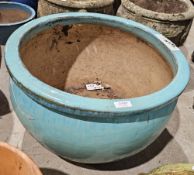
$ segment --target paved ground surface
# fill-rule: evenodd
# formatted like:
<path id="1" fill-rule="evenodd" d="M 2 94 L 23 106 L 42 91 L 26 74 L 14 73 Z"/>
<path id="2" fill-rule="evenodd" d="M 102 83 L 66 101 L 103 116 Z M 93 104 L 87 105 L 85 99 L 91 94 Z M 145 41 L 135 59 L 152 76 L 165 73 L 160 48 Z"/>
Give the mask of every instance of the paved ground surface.
<path id="1" fill-rule="evenodd" d="M 0 141 L 4 141 L 9 143 L 22 150 L 34 160 L 41 169 L 44 175 L 101 175 L 99 174 L 108 175 L 112 175 L 116 174 L 125 175 L 135 175 L 142 172 L 147 172 L 156 167 L 164 164 L 171 163 L 187 162 L 194 163 L 194 111 L 192 108 L 194 92 L 194 64 L 190 62 L 191 53 L 194 49 L 194 25 L 193 25 L 186 43 L 181 48 L 186 56 L 191 67 L 191 80 L 188 86 L 180 98 L 176 109 L 171 119 L 166 128 L 156 141 L 144 150 L 136 155 L 114 163 L 98 165 L 87 165 L 73 164 L 58 157 L 37 143 L 22 126 L 15 115 L 12 108 L 9 97 L 8 84 L 9 86 L 9 78 L 3 61 L 0 71 Z"/>

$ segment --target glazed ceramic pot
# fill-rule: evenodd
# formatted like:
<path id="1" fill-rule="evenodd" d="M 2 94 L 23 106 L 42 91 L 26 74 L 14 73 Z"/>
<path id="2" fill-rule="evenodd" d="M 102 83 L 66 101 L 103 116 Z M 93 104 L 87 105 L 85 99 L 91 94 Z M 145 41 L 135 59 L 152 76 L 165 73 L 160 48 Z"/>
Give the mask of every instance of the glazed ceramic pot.
<path id="1" fill-rule="evenodd" d="M 6 42 L 9 36 L 19 27 L 33 19 L 35 16 L 35 11 L 30 7 L 26 5 L 20 3 L 12 2 L 0 2 L 0 10 L 7 9 L 17 9 L 27 12 L 29 15 L 30 16 L 26 19 L 18 22 L 8 23 L 3 23 L 1 24 L 0 22 L 0 45 L 5 45 Z"/>
<path id="2" fill-rule="evenodd" d="M 38 1 L 39 0 L 10 0 L 13 2 L 18 2 L 24 4 L 25 4 L 31 7 L 36 11 L 37 11 Z"/>
<path id="3" fill-rule="evenodd" d="M 191 27 L 194 15 L 194 9 L 192 3 L 188 0 L 180 0 L 176 2 L 179 3 L 185 3 L 186 8 L 185 8 L 184 12 L 169 14 L 171 13 L 162 13 L 154 11 L 148 10 L 133 3 L 129 0 L 122 0 L 122 4 L 119 8 L 117 12 L 117 16 L 123 17 L 129 19 L 134 20 L 148 26 L 153 28 L 164 35 L 168 38 L 178 46 L 182 45 L 186 39 L 188 35 L 190 28 Z"/>
<path id="4" fill-rule="evenodd" d="M 150 173 L 144 175 L 194 175 L 194 164 L 185 164 L 181 163 L 183 164 L 174 164 L 164 165 L 151 171 Z"/>
<path id="5" fill-rule="evenodd" d="M 51 14 L 66 12 L 86 11 L 91 12 L 95 12 L 108 14 L 112 14 L 114 13 L 113 6 L 114 0 L 82 0 L 84 1 L 76 0 L 65 0 L 67 1 L 59 0 L 39 0 L 39 4 L 38 11 L 39 16 L 43 16 Z"/>
<path id="6" fill-rule="evenodd" d="M 7 68 L 11 76 L 10 87 L 11 98 L 14 110 L 25 127 L 40 143 L 58 155 L 65 158 L 76 162 L 87 163 L 101 163 L 114 161 L 134 154 L 142 150 L 156 139 L 164 129 L 176 105 L 179 96 L 183 91 L 189 80 L 189 66 L 183 54 L 173 43 L 157 32 L 143 25 L 123 18 L 94 13 L 85 13 L 69 13 L 57 14 L 39 18 L 18 29 L 9 39 L 6 45 L 6 51 L 5 56 Z M 172 69 L 174 76 L 173 80 L 164 88 L 154 93 L 140 97 L 127 99 L 103 99 L 89 98 L 71 94 L 57 89 L 39 80 L 31 74 L 23 63 L 19 52 L 20 44 L 29 40 L 39 32 L 59 24 L 68 25 L 81 23 L 89 23 L 109 26 L 115 28 L 128 32 L 140 38 L 151 45 L 160 53 L 169 64 Z"/>
<path id="7" fill-rule="evenodd" d="M 42 175 L 42 174 L 39 169 L 33 161 L 27 156 L 22 152 L 15 148 L 5 143 L 1 142 L 0 143 L 0 166 L 0 174 L 3 175 L 17 175 L 15 174 L 22 175 Z"/>

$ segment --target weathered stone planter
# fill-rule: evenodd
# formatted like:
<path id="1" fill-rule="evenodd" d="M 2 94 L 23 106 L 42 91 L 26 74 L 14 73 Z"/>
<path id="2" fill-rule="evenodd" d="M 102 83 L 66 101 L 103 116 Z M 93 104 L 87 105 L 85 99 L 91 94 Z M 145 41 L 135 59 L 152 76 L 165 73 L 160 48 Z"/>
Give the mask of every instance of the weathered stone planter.
<path id="1" fill-rule="evenodd" d="M 6 45 L 5 54 L 6 64 L 11 76 L 10 91 L 13 108 L 24 126 L 39 142 L 57 154 L 67 159 L 78 162 L 87 163 L 98 163 L 109 162 L 127 157 L 136 153 L 143 149 L 158 137 L 165 127 L 176 105 L 179 96 L 183 91 L 189 80 L 189 66 L 184 56 L 178 48 L 167 39 L 157 32 L 141 24 L 121 18 L 108 15 L 93 13 L 62 13 L 48 16 L 37 19 L 18 29 L 9 39 Z M 60 24 L 65 26 L 82 23 L 83 24 L 97 24 L 101 26 L 108 26 L 113 29 L 117 28 L 129 34 L 139 37 L 143 43 L 148 43 L 163 56 L 165 61 L 169 64 L 173 72 L 173 79 L 163 88 L 153 93 L 135 98 L 113 99 L 101 99 L 84 97 L 65 92 L 48 85 L 32 74 L 24 63 L 20 53 L 20 48 L 40 32 Z M 63 64 L 56 61 L 51 66 L 52 71 L 55 63 L 59 65 L 66 65 L 67 61 L 65 58 Z M 32 58 L 32 62 L 39 62 Z M 48 76 L 43 70 L 41 73 Z"/>
<path id="2" fill-rule="evenodd" d="M 15 148 L 5 143 L 1 142 L 0 143 L 0 174 L 3 175 L 42 175 L 42 174 L 39 169 L 33 161 L 29 158 L 22 152 Z"/>
<path id="3" fill-rule="evenodd" d="M 194 15 L 194 9 L 192 3 L 188 0 L 183 0 L 177 1 L 177 3 L 181 2 L 185 3 L 185 4 L 187 8 L 183 12 L 170 14 L 171 13 L 162 13 L 145 9 L 133 3 L 129 0 L 122 0 L 122 4 L 119 8 L 117 12 L 117 16 L 118 16 L 134 20 L 148 26 L 153 28 L 164 35 L 172 41 L 178 46 L 182 45 L 186 39 L 192 23 Z"/>
<path id="4" fill-rule="evenodd" d="M 82 11 L 95 12 L 109 14 L 113 14 L 114 12 L 113 6 L 114 0 L 81 0 L 83 1 L 77 0 L 68 0 L 64 1 L 60 0 L 39 0 L 38 11 L 39 16 L 43 16 L 51 14 L 66 12 Z"/>

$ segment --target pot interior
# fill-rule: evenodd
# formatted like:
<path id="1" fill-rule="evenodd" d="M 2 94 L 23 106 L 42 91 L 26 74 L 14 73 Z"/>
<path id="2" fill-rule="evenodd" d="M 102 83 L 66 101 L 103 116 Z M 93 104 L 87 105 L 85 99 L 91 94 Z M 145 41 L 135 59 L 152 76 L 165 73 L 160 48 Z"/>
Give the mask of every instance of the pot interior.
<path id="1" fill-rule="evenodd" d="M 40 32 L 28 40 L 23 42 L 20 47 L 20 54 L 24 64 L 31 74 L 49 85 L 64 91 L 82 96 L 97 98 L 107 98 L 111 99 L 116 98 L 127 98 L 143 96 L 159 90 L 169 84 L 173 78 L 173 73 L 171 68 L 167 61 L 151 46 L 139 38 L 130 33 L 125 32 L 118 29 L 96 24 L 76 24 L 69 26 L 57 25 L 49 29 L 46 29 Z M 86 84 L 94 84 L 103 87 L 103 89 L 91 91 L 86 89 Z"/>
<path id="2" fill-rule="evenodd" d="M 25 10 L 24 10 L 21 8 L 17 7 L 17 4 L 14 8 L 14 5 L 8 5 L 10 4 L 5 5 L 3 4 L 2 8 L 0 5 L 0 24 L 14 23 L 17 22 L 23 21 L 29 18 L 31 14 Z"/>
<path id="3" fill-rule="evenodd" d="M 188 8 L 187 4 L 183 1 L 179 0 L 130 0 L 130 1 L 139 6 L 148 10 L 149 10 L 161 13 L 170 13 L 168 14 L 181 13 L 186 12 Z"/>

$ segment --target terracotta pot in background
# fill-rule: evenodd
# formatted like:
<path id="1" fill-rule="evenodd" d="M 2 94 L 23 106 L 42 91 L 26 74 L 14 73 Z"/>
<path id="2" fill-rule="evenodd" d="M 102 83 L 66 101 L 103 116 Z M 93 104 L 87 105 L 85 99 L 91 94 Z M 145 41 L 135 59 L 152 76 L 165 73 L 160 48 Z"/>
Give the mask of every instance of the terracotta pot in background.
<path id="1" fill-rule="evenodd" d="M 39 169 L 32 160 L 27 157 L 24 153 L 13 147 L 5 143 L 1 142 L 0 143 L 0 174 L 3 175 L 42 175 L 42 174 Z"/>

